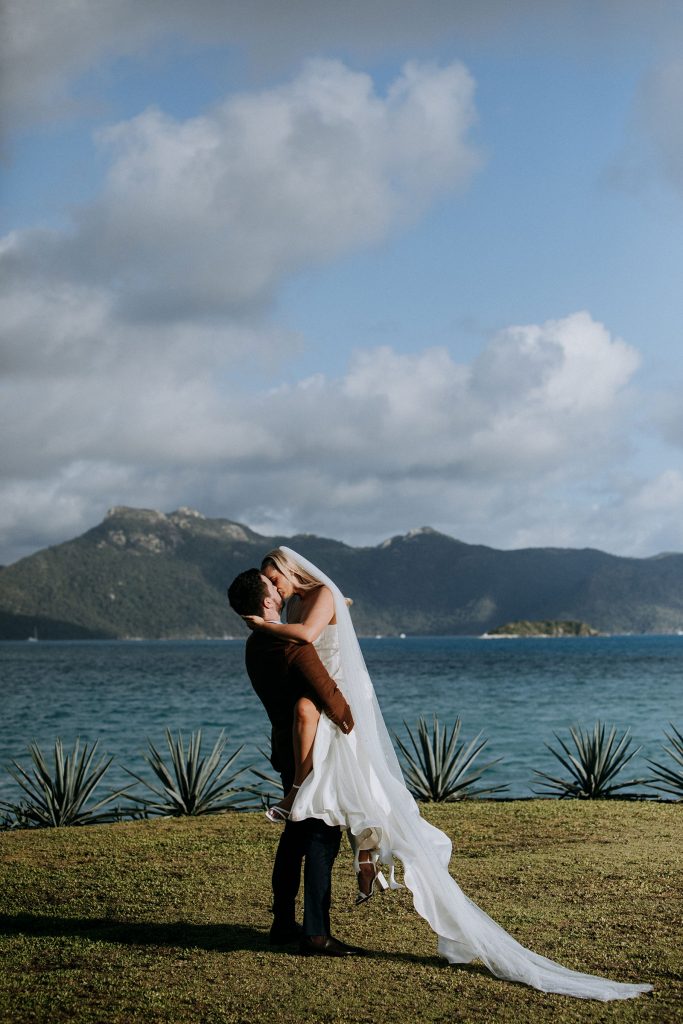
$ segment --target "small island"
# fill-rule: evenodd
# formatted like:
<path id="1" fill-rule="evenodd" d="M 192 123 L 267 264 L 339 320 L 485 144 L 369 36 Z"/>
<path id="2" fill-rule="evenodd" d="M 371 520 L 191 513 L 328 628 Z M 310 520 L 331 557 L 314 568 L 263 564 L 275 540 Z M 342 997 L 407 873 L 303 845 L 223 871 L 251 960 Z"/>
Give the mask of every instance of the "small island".
<path id="1" fill-rule="evenodd" d="M 587 624 L 577 620 L 542 620 L 538 621 L 520 620 L 498 627 L 483 634 L 483 638 L 544 637 L 577 637 L 598 636 L 600 632 Z"/>

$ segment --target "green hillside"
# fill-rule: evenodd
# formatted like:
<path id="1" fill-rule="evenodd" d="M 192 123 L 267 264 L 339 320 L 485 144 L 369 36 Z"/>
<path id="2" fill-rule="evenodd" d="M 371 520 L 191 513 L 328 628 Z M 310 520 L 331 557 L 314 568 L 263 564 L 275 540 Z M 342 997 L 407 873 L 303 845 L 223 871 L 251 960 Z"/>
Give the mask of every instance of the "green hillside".
<path id="1" fill-rule="evenodd" d="M 647 559 L 624 559 L 598 551 L 544 548 L 506 551 L 463 543 L 425 527 L 373 547 L 359 548 L 308 534 L 290 538 L 262 536 L 228 519 L 209 519 L 190 509 L 180 509 L 168 515 L 154 510 L 114 508 L 102 523 L 74 540 L 40 551 L 0 571 L 0 639 L 24 639 L 36 632 L 40 639 L 218 637 L 241 634 L 244 626 L 228 607 L 224 589 L 238 571 L 258 563 L 269 549 L 284 542 L 319 564 L 353 600 L 353 618 L 360 634 L 480 634 L 508 621 L 583 620 L 602 632 L 672 632 L 683 628 L 683 554 Z"/>

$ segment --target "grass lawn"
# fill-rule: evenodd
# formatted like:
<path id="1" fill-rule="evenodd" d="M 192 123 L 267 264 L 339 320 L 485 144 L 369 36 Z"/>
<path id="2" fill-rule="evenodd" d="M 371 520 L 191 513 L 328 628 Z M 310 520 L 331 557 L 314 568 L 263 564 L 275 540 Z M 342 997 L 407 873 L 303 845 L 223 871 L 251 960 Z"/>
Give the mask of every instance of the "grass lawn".
<path id="1" fill-rule="evenodd" d="M 340 938 L 373 950 L 370 958 L 308 959 L 268 947 L 271 864 L 279 831 L 259 814 L 230 814 L 203 818 L 130 822 L 96 827 L 0 833 L 0 1022 L 27 1022 L 189 1022 L 203 1024 L 230 1022 L 466 1022 L 671 1022 L 683 1020 L 683 808 L 674 804 L 545 801 L 427 805 L 424 816 L 450 835 L 455 846 L 451 869 L 466 893 L 524 944 L 570 967 L 620 980 L 654 983 L 654 995 L 624 1002 L 598 1003 L 545 994 L 494 978 L 479 966 L 451 967 L 436 955 L 435 937 L 413 909 L 408 891 L 387 892 L 356 909 L 350 850 L 344 839 L 334 875 L 333 928 Z"/>

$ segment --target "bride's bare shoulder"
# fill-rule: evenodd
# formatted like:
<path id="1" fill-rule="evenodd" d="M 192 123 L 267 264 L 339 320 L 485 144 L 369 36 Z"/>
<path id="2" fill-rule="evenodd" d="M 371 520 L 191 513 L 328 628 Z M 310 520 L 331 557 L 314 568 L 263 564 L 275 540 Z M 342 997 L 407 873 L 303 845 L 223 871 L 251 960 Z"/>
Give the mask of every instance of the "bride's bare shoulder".
<path id="1" fill-rule="evenodd" d="M 329 587 L 321 583 L 320 585 L 305 592 L 299 599 L 293 611 L 298 617 L 296 621 L 308 620 L 312 617 L 321 618 L 325 625 L 336 623 L 333 594 Z"/>

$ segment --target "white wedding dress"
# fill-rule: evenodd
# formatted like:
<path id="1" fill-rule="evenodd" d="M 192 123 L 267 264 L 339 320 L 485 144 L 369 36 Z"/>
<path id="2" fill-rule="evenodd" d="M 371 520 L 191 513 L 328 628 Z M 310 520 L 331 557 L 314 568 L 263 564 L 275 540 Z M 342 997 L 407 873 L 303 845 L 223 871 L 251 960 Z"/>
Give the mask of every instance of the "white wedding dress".
<path id="1" fill-rule="evenodd" d="M 416 801 L 408 791 L 361 652 L 345 599 L 335 584 L 315 566 L 290 548 L 281 548 L 332 590 L 337 625 L 326 626 L 316 643 L 319 655 L 350 705 L 356 725 L 350 735 L 343 734 L 324 714 L 320 718 L 313 750 L 313 769 L 299 790 L 291 812 L 292 821 L 312 817 L 350 829 L 356 835 L 372 827 L 380 837 L 380 861 L 392 865 L 396 859 L 403 864 L 405 884 L 412 893 L 415 908 L 438 936 L 437 951 L 451 963 L 467 963 L 478 959 L 498 978 L 529 984 L 538 990 L 606 1001 L 631 998 L 652 989 L 652 985 L 620 983 L 568 969 L 522 946 L 464 894 L 448 871 L 452 848 L 449 838 L 421 817 Z"/>

